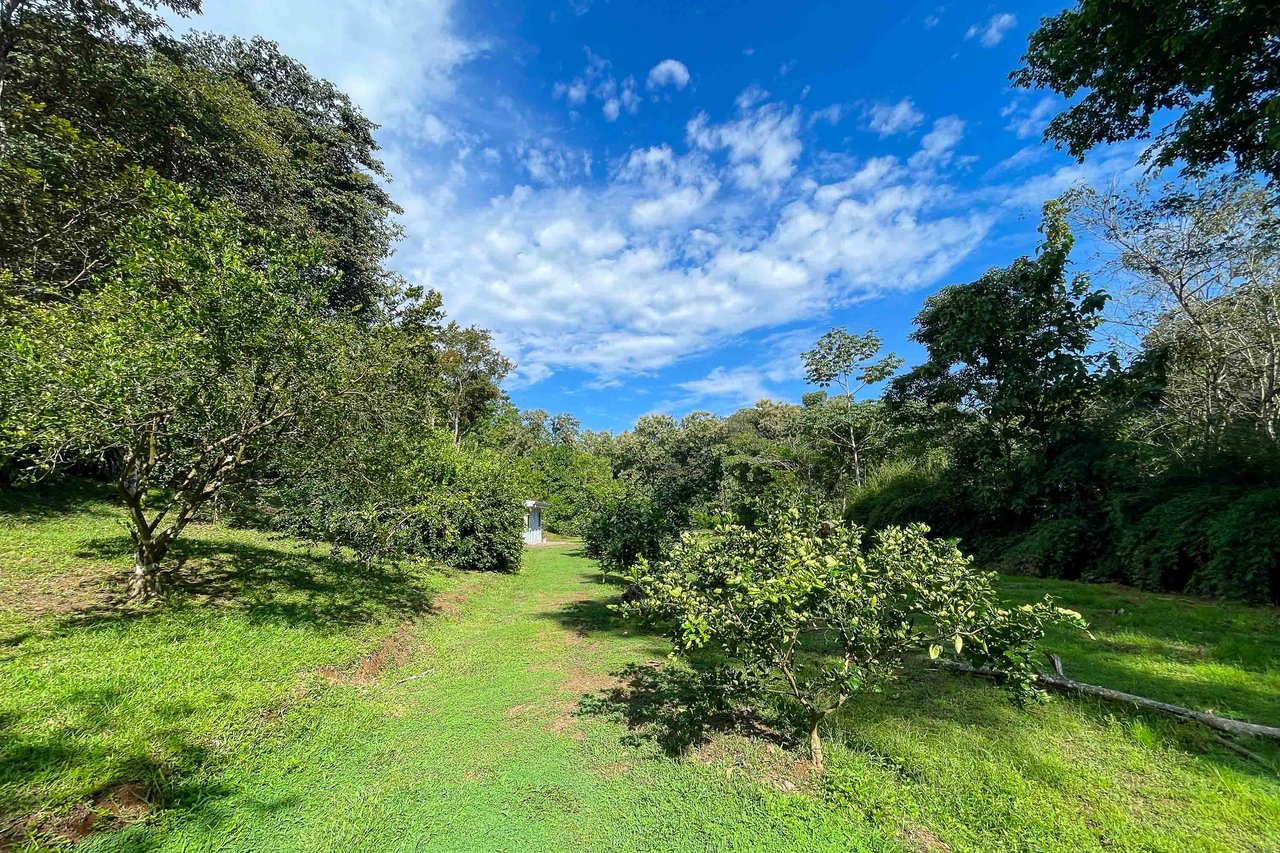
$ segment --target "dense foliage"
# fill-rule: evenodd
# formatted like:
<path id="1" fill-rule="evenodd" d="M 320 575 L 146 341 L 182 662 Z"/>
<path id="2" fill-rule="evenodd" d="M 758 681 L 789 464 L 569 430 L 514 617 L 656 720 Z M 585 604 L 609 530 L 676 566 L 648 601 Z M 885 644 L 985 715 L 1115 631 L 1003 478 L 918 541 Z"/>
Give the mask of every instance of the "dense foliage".
<path id="1" fill-rule="evenodd" d="M 1051 88 L 1068 99 L 1087 92 L 1049 124 L 1045 135 L 1080 157 L 1099 144 L 1147 137 L 1156 117 L 1172 116 L 1161 130 L 1147 156 L 1159 167 L 1181 163 L 1198 173 L 1232 160 L 1245 172 L 1263 172 L 1273 181 L 1280 180 L 1280 65 L 1276 60 L 1276 43 L 1280 36 L 1280 8 L 1271 0 L 1081 0 L 1072 8 L 1045 19 L 1031 37 L 1023 65 L 1012 77 L 1019 86 Z"/>
<path id="2" fill-rule="evenodd" d="M 978 572 L 953 542 L 930 538 L 924 525 L 884 528 L 866 545 L 861 527 L 807 521 L 795 510 L 779 515 L 755 530 L 722 520 L 707 536 L 687 535 L 665 560 L 639 562 L 632 577 L 644 596 L 623 608 L 664 624 L 674 645 L 685 654 L 713 658 L 719 681 L 740 700 L 763 691 L 779 693 L 792 699 L 804 713 L 812 759 L 821 769 L 824 754 L 818 725 L 858 693 L 880 691 L 893 681 L 909 654 L 933 658 L 953 654 L 1002 673 L 1007 686 L 1023 697 L 1034 695 L 1032 654 L 1047 625 L 1059 622 L 1082 624 L 1078 614 L 1053 607 L 1050 599 L 1010 609 L 999 604 L 990 573 Z"/>
<path id="3" fill-rule="evenodd" d="M 487 422 L 511 364 L 497 352 L 487 331 L 445 322 L 438 295 L 409 287 L 383 265 L 398 234 L 371 124 L 343 94 L 268 43 L 200 35 L 170 39 L 157 11 L 197 12 L 196 0 L 170 2 L 17 0 L 0 9 L 0 472 L 15 481 L 89 470 L 114 482 L 134 544 L 133 596 L 144 600 L 161 592 L 165 555 L 186 526 L 209 507 L 353 548 L 366 560 L 422 556 L 469 568 L 512 569 L 519 565 L 523 497 L 504 457 L 464 440 Z"/>

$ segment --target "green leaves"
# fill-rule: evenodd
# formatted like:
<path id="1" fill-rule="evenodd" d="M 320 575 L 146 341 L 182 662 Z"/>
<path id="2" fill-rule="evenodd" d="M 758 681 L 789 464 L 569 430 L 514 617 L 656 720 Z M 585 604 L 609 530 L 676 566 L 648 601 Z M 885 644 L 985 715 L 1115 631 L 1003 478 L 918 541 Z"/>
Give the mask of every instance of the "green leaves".
<path id="1" fill-rule="evenodd" d="M 686 535 L 665 559 L 648 563 L 631 576 L 645 597 L 622 608 L 665 626 L 674 645 L 690 656 L 714 646 L 743 670 L 757 673 L 763 687 L 789 694 L 807 713 L 823 715 L 841 706 L 855 692 L 877 690 L 894 679 L 907 657 L 926 651 L 930 659 L 938 660 L 949 646 L 1007 674 L 1007 683 L 1019 691 L 1029 686 L 1031 652 L 1050 622 L 1078 623 L 1078 616 L 1055 610 L 1049 601 L 1012 610 L 999 608 L 991 574 L 978 572 L 952 542 L 930 538 L 924 525 L 885 528 L 868 546 L 859 527 L 824 524 L 796 513 L 782 513 L 757 530 L 722 521 L 708 536 Z"/>

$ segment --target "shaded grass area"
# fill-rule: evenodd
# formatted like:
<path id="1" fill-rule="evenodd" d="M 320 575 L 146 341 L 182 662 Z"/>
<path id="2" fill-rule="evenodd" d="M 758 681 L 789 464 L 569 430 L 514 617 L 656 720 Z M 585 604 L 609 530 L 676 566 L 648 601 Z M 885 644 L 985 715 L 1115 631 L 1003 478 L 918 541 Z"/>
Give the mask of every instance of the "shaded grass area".
<path id="1" fill-rule="evenodd" d="M 619 593 L 573 546 L 528 549 L 521 574 L 456 577 L 371 571 L 252 533 L 207 527 L 196 530 L 174 596 L 162 607 L 136 613 L 111 601 L 100 581 L 129 562 L 113 552 L 112 507 L 93 496 L 52 513 L 0 506 L 0 571 L 6 573 L 0 620 L 0 793 L 8 813 L 41 813 L 52 821 L 88 803 L 112 826 L 127 794 L 144 793 L 149 809 L 140 821 L 89 837 L 76 848 L 92 851 L 336 850 L 529 851 L 1272 851 L 1280 848 L 1280 782 L 1273 771 L 1223 748 L 1207 731 L 1100 702 L 1062 699 L 1018 709 L 986 683 L 942 673 L 911 672 L 894 692 L 854 701 L 828 726 L 828 775 L 811 774 L 784 705 L 681 720 L 699 680 L 666 659 L 666 643 L 608 609 Z M 1096 639 L 1056 635 L 1051 642 L 1073 676 L 1173 702 L 1276 724 L 1276 612 L 1121 589 L 1003 578 L 1002 590 L 1019 601 L 1050 592 L 1091 619 Z M 66 578 L 84 578 L 85 588 L 58 603 L 11 589 L 60 588 Z"/>

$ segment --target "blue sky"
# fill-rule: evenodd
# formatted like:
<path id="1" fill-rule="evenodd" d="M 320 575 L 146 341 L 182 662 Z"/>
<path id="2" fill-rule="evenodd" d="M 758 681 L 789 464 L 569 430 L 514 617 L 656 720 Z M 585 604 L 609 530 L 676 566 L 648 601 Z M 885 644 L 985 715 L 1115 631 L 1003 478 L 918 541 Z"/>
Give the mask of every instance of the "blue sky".
<path id="1" fill-rule="evenodd" d="M 1040 132 L 1061 102 L 1043 93 L 1014 92 L 1006 81 L 1038 19 L 1067 3 L 900 2 L 818 3 L 565 0 L 537 3 L 460 0 L 206 0 L 205 15 L 178 26 L 273 38 L 290 54 L 345 89 L 376 122 L 407 235 L 393 262 L 410 280 L 442 291 L 451 317 L 491 328 L 504 352 L 520 366 L 507 387 L 518 406 L 573 412 L 590 428 L 620 430 L 648 412 L 730 411 L 764 397 L 796 401 L 805 390 L 798 354 L 831 325 L 877 330 L 911 365 L 921 354 L 906 338 L 925 295 L 1034 249 L 1040 204 L 1076 181 L 1104 183 L 1133 168 L 1137 152 L 1131 145 L 1100 151 L 1083 166 L 1040 142 Z"/>

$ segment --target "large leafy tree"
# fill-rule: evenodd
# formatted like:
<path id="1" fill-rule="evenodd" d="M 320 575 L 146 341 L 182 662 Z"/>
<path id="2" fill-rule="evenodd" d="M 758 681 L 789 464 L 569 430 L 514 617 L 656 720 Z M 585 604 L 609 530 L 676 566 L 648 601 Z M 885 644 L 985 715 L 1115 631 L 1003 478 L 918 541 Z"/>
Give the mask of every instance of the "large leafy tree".
<path id="1" fill-rule="evenodd" d="M 439 396 L 444 406 L 448 427 L 456 444 L 464 431 L 477 424 L 492 405 L 502 397 L 500 383 L 515 366 L 493 345 L 491 332 L 477 327 L 466 327 L 451 323 L 439 333 L 435 358 L 441 389 Z"/>
<path id="2" fill-rule="evenodd" d="M 4 96 L 13 54 L 53 48 L 53 45 L 40 46 L 32 41 L 32 32 L 26 28 L 35 19 L 58 21 L 79 34 L 78 46 L 82 47 L 95 41 L 112 41 L 134 38 L 150 38 L 164 29 L 164 23 L 157 13 L 164 8 L 185 16 L 200 11 L 200 0 L 1 0 L 0 5 L 0 101 Z"/>
<path id="3" fill-rule="evenodd" d="M 1271 0 L 1079 0 L 1075 7 L 1043 20 L 1032 36 L 1021 67 L 1011 77 L 1020 86 L 1049 88 L 1071 99 L 1083 90 L 1086 94 L 1050 122 L 1045 134 L 1080 158 L 1095 145 L 1150 136 L 1153 121 L 1170 114 L 1170 122 L 1160 129 L 1148 154 L 1158 167 L 1181 161 L 1197 173 L 1232 159 L 1245 171 L 1266 173 L 1272 181 L 1280 181 L 1280 64 L 1277 60 L 1277 42 L 1280 38 L 1280 5 Z"/>
<path id="4" fill-rule="evenodd" d="M 1100 359 L 1089 351 L 1107 298 L 1103 292 L 1092 289 L 1087 275 L 1068 276 L 1067 269 L 1073 238 L 1058 204 L 1050 203 L 1042 229 L 1044 241 L 1036 258 L 1021 257 L 1008 267 L 992 269 L 972 283 L 948 286 L 929 298 L 916 318 L 912 339 L 927 347 L 927 361 L 891 382 L 888 397 L 897 404 L 913 400 L 956 408 L 981 422 L 1002 455 L 1011 458 L 1019 442 L 1069 427 L 1087 402 L 1085 393 L 1091 370 Z"/>
<path id="5" fill-rule="evenodd" d="M 399 210 L 388 196 L 371 124 L 344 94 L 280 52 L 274 43 L 197 34 L 178 41 L 167 36 L 162 21 L 149 11 L 164 6 L 194 12 L 199 4 L 182 0 L 167 4 L 121 0 L 94 0 L 86 3 L 26 2 L 9 23 L 6 85 L 0 96 L 0 114 L 13 124 L 15 152 L 23 153 L 13 112 L 38 108 L 45 117 L 66 121 L 85 140 L 119 149 L 118 168 L 143 168 L 237 207 L 248 223 L 316 247 L 313 276 L 331 279 L 330 300 L 335 306 L 370 309 L 396 281 L 382 266 L 400 232 L 390 216 Z M 77 200 L 80 186 L 55 182 L 65 167 L 48 159 L 22 165 L 50 172 L 45 191 L 69 206 Z M 106 244 L 81 238 L 77 246 L 99 264 Z M 4 222 L 0 241 L 8 241 L 11 228 Z"/>
<path id="6" fill-rule="evenodd" d="M 71 299 L 28 304 L 5 314 L 0 372 L 1 434 L 11 450 L 22 450 L 34 475 L 78 456 L 108 454 L 115 459 L 115 483 L 133 542 L 135 562 L 130 595 L 143 600 L 161 591 L 161 560 L 195 514 L 229 482 L 255 469 L 344 391 L 340 353 L 361 326 L 341 316 L 323 316 L 327 290 L 308 273 L 314 260 L 309 250 L 249 228 L 229 207 L 198 208 L 178 188 L 164 184 L 154 190 L 162 198 L 153 211 L 128 224 L 118 238 L 112 269 Z"/>

